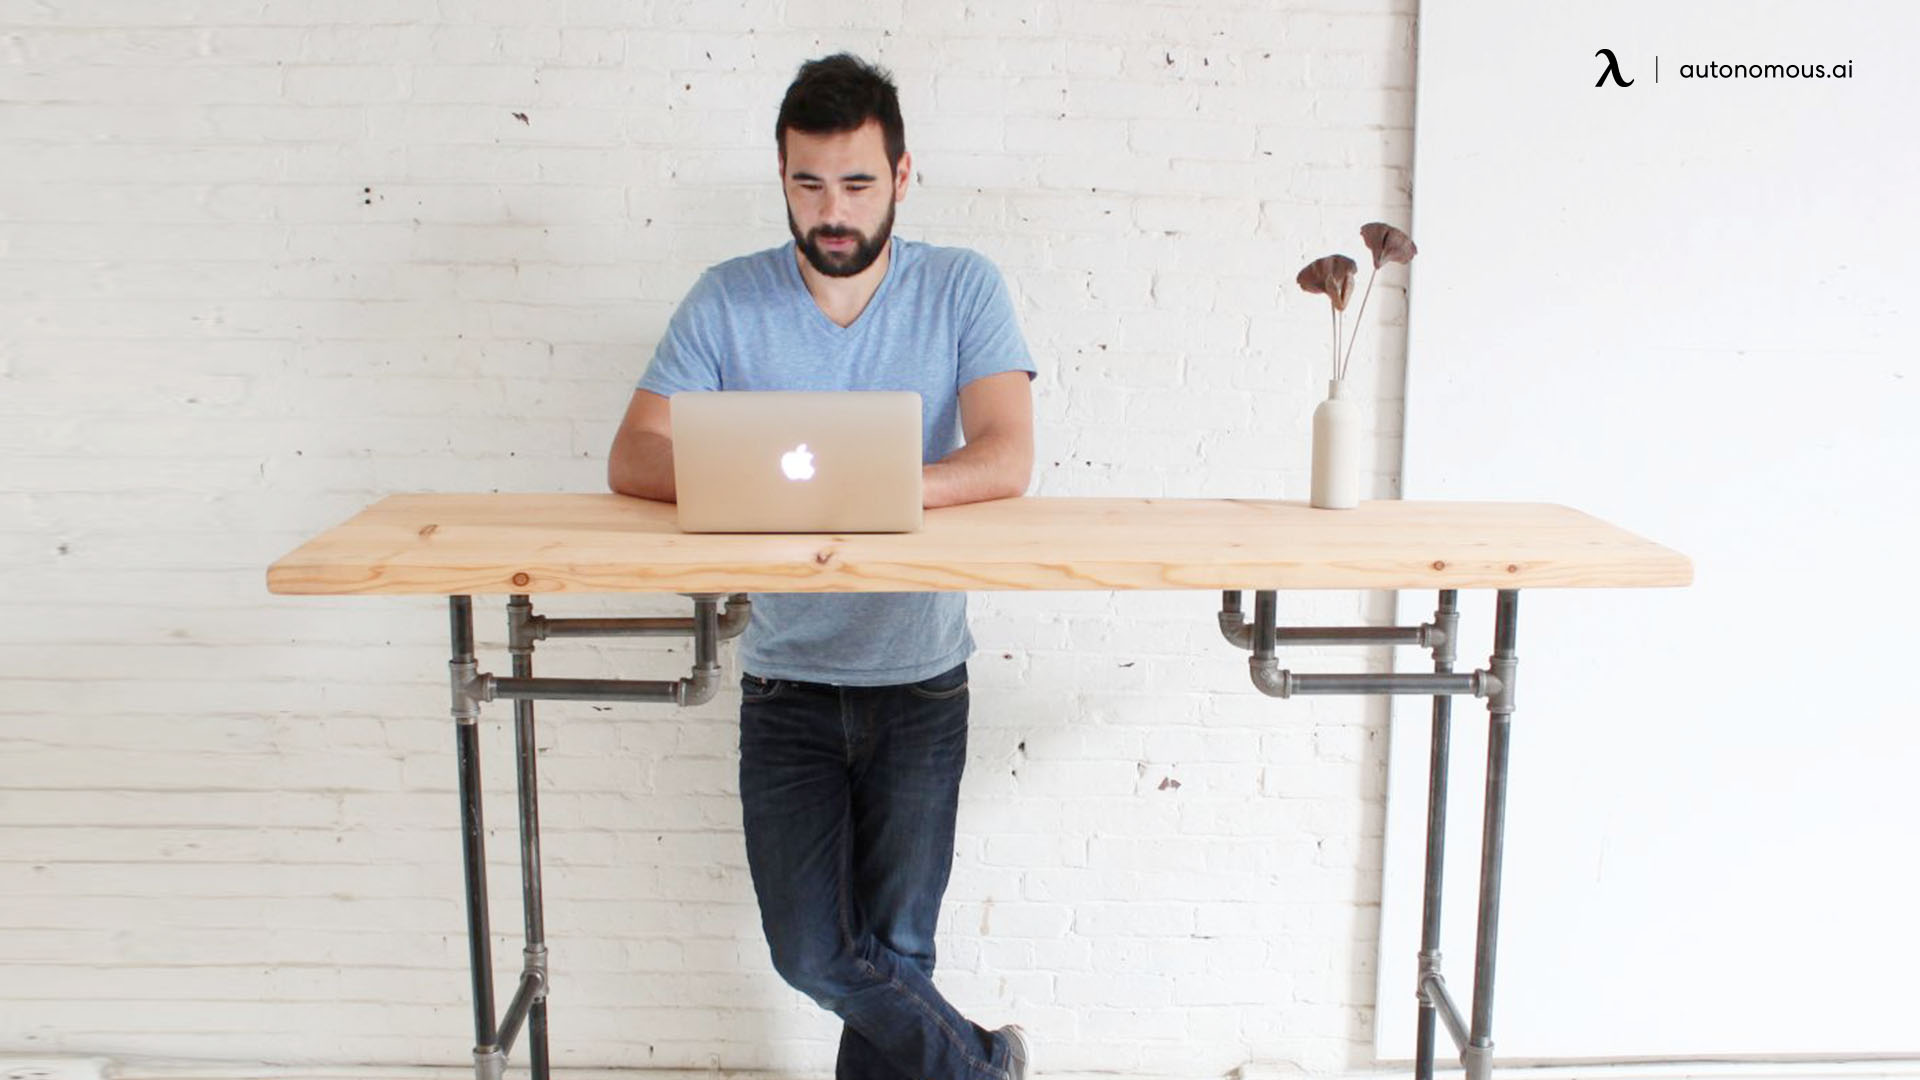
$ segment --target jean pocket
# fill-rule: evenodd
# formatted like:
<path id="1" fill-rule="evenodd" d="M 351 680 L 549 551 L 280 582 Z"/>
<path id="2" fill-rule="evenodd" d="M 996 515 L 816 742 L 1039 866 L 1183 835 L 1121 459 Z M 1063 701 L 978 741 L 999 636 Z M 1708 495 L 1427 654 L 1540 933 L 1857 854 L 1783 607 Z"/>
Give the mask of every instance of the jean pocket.
<path id="1" fill-rule="evenodd" d="M 964 662 L 948 671 L 919 682 L 908 684 L 907 689 L 913 696 L 926 700 L 946 700 L 956 698 L 966 693 L 969 686 L 967 667 Z"/>
<path id="2" fill-rule="evenodd" d="M 749 674 L 743 674 L 740 681 L 743 703 L 755 704 L 771 700 L 778 695 L 784 685 L 781 680 L 768 680 Z"/>

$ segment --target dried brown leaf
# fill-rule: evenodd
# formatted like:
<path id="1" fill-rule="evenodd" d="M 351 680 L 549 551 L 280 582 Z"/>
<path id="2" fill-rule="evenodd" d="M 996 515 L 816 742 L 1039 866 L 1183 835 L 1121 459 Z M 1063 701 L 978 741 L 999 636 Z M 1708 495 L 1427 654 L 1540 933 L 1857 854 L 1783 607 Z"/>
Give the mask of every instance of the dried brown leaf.
<path id="1" fill-rule="evenodd" d="M 1417 253 L 1417 248 L 1409 235 L 1400 229 L 1382 222 L 1373 222 L 1362 226 L 1360 233 L 1373 258 L 1373 266 L 1376 270 L 1388 262 L 1408 263 Z"/>
<path id="2" fill-rule="evenodd" d="M 1303 290 L 1311 293 L 1328 295 L 1336 311 L 1344 311 L 1357 269 L 1357 264 L 1347 256 L 1336 254 L 1323 257 L 1310 263 L 1297 274 L 1296 281 Z"/>

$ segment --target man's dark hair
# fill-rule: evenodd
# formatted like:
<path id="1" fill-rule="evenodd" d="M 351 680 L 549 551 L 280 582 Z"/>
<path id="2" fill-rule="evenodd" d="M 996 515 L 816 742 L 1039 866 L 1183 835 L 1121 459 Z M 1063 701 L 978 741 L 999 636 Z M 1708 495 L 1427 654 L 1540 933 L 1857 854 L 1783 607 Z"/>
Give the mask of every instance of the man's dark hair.
<path id="1" fill-rule="evenodd" d="M 785 156 L 785 134 L 790 129 L 812 134 L 833 134 L 856 130 L 870 119 L 877 119 L 882 129 L 889 166 L 896 169 L 905 148 L 904 126 L 896 90 L 889 73 L 846 52 L 803 63 L 786 93 L 776 121 L 776 138 L 781 156 Z"/>

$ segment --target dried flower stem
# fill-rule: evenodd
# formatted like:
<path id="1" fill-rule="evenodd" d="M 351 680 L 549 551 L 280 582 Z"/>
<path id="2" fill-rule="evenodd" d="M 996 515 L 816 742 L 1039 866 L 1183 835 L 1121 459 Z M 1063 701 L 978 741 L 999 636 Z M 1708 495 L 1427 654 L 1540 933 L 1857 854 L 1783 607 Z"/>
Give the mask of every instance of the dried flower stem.
<path id="1" fill-rule="evenodd" d="M 1340 378 L 1340 358 L 1341 314 L 1337 308 L 1330 308 L 1330 314 L 1333 321 L 1333 376 L 1336 381 Z"/>
<path id="2" fill-rule="evenodd" d="M 1377 265 L 1370 273 L 1367 287 L 1363 294 L 1363 298 L 1356 315 L 1356 331 L 1358 328 L 1359 319 L 1363 317 L 1367 299 L 1370 295 L 1371 287 L 1378 272 Z M 1349 338 L 1345 357 L 1338 362 L 1336 379 L 1344 379 L 1347 367 L 1350 362 L 1350 357 L 1353 341 Z"/>

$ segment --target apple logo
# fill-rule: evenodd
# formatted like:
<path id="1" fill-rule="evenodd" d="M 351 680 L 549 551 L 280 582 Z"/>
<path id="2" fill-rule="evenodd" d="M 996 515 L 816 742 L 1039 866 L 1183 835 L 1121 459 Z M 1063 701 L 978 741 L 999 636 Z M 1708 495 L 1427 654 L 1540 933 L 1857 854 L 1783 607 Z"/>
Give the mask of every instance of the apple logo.
<path id="1" fill-rule="evenodd" d="M 788 479 L 802 481 L 811 479 L 814 475 L 813 455 L 808 451 L 806 443 L 802 443 L 797 448 L 782 455 L 781 460 L 782 469 Z"/>

